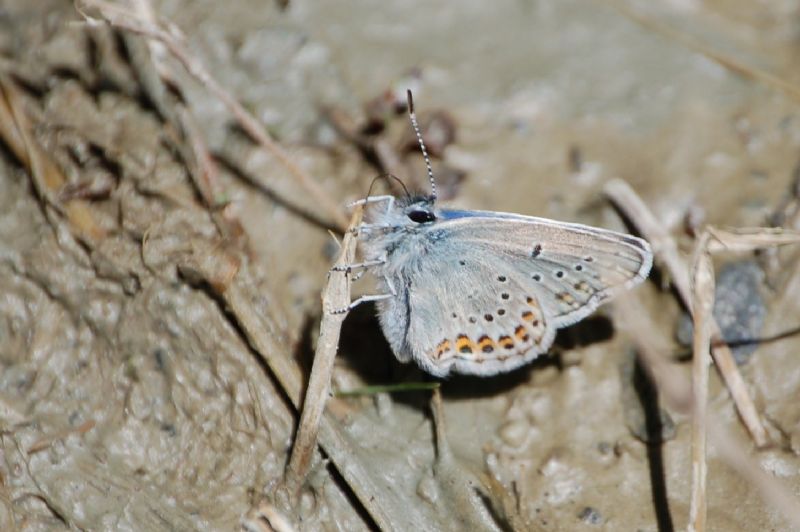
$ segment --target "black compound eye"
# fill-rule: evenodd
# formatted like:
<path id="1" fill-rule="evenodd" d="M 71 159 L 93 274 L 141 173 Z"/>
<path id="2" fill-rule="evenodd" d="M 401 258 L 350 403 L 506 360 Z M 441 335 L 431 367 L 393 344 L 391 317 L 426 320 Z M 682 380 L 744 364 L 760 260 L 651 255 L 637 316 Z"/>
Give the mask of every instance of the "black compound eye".
<path id="1" fill-rule="evenodd" d="M 431 222 L 436 219 L 434 213 L 430 211 L 424 210 L 413 210 L 407 213 L 408 218 L 416 223 L 422 223 Z"/>

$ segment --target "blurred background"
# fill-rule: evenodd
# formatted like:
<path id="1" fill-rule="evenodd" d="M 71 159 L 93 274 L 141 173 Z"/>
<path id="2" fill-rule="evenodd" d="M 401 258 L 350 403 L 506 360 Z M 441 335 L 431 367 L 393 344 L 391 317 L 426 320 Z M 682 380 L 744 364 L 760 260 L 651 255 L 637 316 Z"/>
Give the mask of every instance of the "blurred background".
<path id="1" fill-rule="evenodd" d="M 264 524 L 264 507 L 283 515 L 296 530 L 364 530 L 386 525 L 359 493 L 374 488 L 376 504 L 396 529 L 673 530 L 688 519 L 691 475 L 689 416 L 664 409 L 636 360 L 631 330 L 610 306 L 560 335 L 553 355 L 507 376 L 488 379 L 455 377 L 442 384 L 445 425 L 453 456 L 445 461 L 438 454 L 425 391 L 335 399 L 332 421 L 373 484 L 357 486 L 337 469 L 337 453 L 319 453 L 297 500 L 279 489 L 297 418 L 293 397 L 242 317 L 246 314 L 223 288 L 234 276 L 272 346 L 271 356 L 281 357 L 307 379 L 321 314 L 320 298 L 349 202 L 364 196 L 375 176 L 388 171 L 423 193 L 428 185 L 404 105 L 410 87 L 445 204 L 552 218 L 632 231 L 602 193 L 612 178 L 627 180 L 688 258 L 701 227 L 796 226 L 800 151 L 799 88 L 800 2 L 503 0 L 497 2 L 145 0 L 118 3 L 4 0 L 0 6 L 0 76 L 3 92 L 0 182 L 0 401 L 3 530 L 225 529 Z M 734 353 L 771 442 L 757 451 L 735 413 L 728 391 L 712 370 L 709 408 L 759 465 L 796 495 L 800 489 L 797 339 L 757 343 L 800 327 L 797 250 L 719 257 L 717 317 L 728 340 L 751 341 Z M 427 379 L 420 371 L 395 362 L 374 319 L 374 307 L 363 307 L 346 319 L 333 382 L 334 391 Z M 786 530 L 785 517 L 719 458 L 713 446 L 709 452 L 709 530 Z M 690 379 L 689 322 L 658 263 L 650 282 L 635 292 L 659 336 L 652 339 Z M 213 86 L 187 72 L 186 65 L 206 72 L 267 130 L 297 168 L 287 168 L 283 155 L 262 148 Z M 368 275 L 355 291 L 371 292 Z"/>

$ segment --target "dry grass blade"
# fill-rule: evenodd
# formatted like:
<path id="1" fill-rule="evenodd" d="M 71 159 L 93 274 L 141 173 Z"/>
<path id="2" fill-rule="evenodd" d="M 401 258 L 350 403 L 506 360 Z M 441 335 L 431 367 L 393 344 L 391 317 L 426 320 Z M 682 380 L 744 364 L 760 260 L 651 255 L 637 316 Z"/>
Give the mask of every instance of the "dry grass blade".
<path id="1" fill-rule="evenodd" d="M 319 336 L 310 377 L 303 404 L 302 412 L 287 471 L 287 484 L 294 490 L 302 484 L 307 474 L 316 447 L 320 421 L 328 398 L 334 361 L 337 351 L 342 324 L 347 314 L 332 312 L 337 309 L 346 308 L 350 303 L 351 276 L 348 272 L 332 270 L 322 294 L 322 305 L 323 311 Z M 348 230 L 344 236 L 340 253 L 335 265 L 343 267 L 355 263 L 356 245 L 356 238 L 352 230 Z M 350 224 L 351 229 L 357 228 L 361 221 L 363 209 L 360 205 L 355 209 Z"/>
<path id="2" fill-rule="evenodd" d="M 626 182 L 616 178 L 605 185 L 604 192 L 619 210 L 626 216 L 642 235 L 650 242 L 657 257 L 669 273 L 672 283 L 685 307 L 691 311 L 693 307 L 688 271 L 684 260 L 679 253 L 674 241 L 641 199 Z M 766 432 L 729 347 L 721 341 L 719 328 L 712 319 L 712 339 L 715 346 L 712 353 L 715 362 L 729 390 L 741 418 L 757 446 L 761 447 L 767 444 Z"/>
<path id="3" fill-rule="evenodd" d="M 747 252 L 768 247 L 773 247 L 800 243 L 800 232 L 779 228 L 743 228 L 728 230 L 709 227 L 707 230 L 713 238 L 708 242 L 708 249 L 712 254 L 726 251 L 733 252 Z"/>
<path id="4" fill-rule="evenodd" d="M 81 199 L 72 199 L 61 202 L 57 196 L 67 181 L 62 171 L 56 163 L 42 147 L 32 133 L 34 127 L 25 111 L 22 97 L 14 83 L 4 76 L 0 74 L 0 137 L 19 160 L 26 168 L 31 177 L 34 187 L 41 201 L 45 202 L 63 215 L 69 222 L 79 239 L 89 245 L 94 245 L 106 237 L 106 230 L 97 223 L 88 202 Z"/>
<path id="5" fill-rule="evenodd" d="M 718 334 L 712 315 L 714 300 L 714 276 L 711 258 L 712 251 L 749 251 L 767 246 L 777 246 L 800 241 L 796 233 L 768 228 L 761 229 L 723 230 L 707 227 L 698 241 L 692 267 L 691 283 L 694 326 L 694 350 L 691 393 L 682 382 L 682 377 L 658 353 L 666 348 L 654 349 L 650 344 L 658 335 L 650 324 L 645 322 L 646 313 L 634 309 L 630 300 L 620 306 L 626 323 L 637 331 L 639 351 L 646 366 L 670 405 L 683 411 L 691 399 L 692 410 L 692 489 L 688 530 L 695 532 L 706 530 L 707 502 L 707 439 L 709 432 L 709 422 L 707 413 L 709 373 L 708 369 L 712 335 Z M 733 441 L 721 441 L 718 429 L 715 433 L 715 445 L 725 447 L 722 453 L 723 458 L 761 491 L 765 499 L 779 509 L 792 523 L 800 523 L 800 512 L 792 496 L 776 481 L 768 476 Z M 625 183 L 616 182 L 610 193 L 617 203 L 620 198 L 629 207 L 624 212 L 637 214 L 639 223 L 654 223 L 639 197 L 630 198 L 631 192 Z M 675 246 L 667 244 L 668 249 Z"/>
<path id="6" fill-rule="evenodd" d="M 689 522 L 687 529 L 692 532 L 703 532 L 706 528 L 707 504 L 706 488 L 707 472 L 707 418 L 712 309 L 714 301 L 714 274 L 710 256 L 707 247 L 710 237 L 709 232 L 704 232 L 698 242 L 692 268 L 693 308 L 694 332 L 692 386 L 692 487 Z"/>
<path id="7" fill-rule="evenodd" d="M 81 0 L 79 11 L 89 23 L 96 24 L 97 20 L 84 13 L 83 6 L 95 9 L 107 23 L 117 28 L 139 34 L 162 43 L 171 54 L 181 63 L 188 73 L 194 77 L 220 100 L 224 104 L 246 132 L 264 149 L 278 160 L 310 195 L 314 200 L 332 219 L 340 230 L 344 230 L 348 223 L 342 212 L 315 180 L 294 162 L 289 156 L 271 137 L 261 123 L 246 110 L 207 70 L 198 59 L 190 53 L 178 28 L 170 24 L 155 24 L 120 6 L 101 0 Z"/>
<path id="8" fill-rule="evenodd" d="M 490 492 L 486 488 L 480 476 L 476 474 L 456 457 L 451 448 L 447 438 L 441 392 L 438 388 L 433 390 L 430 403 L 431 414 L 433 420 L 436 445 L 436 459 L 434 465 L 434 474 L 438 483 L 447 489 L 442 490 L 438 503 L 450 513 L 458 516 L 457 522 L 466 530 L 474 530 L 497 531 L 501 530 L 498 520 L 503 521 L 509 516 L 493 515 L 489 510 L 489 504 L 496 509 L 501 506 L 488 499 Z M 514 513 L 515 523 L 522 520 Z"/>

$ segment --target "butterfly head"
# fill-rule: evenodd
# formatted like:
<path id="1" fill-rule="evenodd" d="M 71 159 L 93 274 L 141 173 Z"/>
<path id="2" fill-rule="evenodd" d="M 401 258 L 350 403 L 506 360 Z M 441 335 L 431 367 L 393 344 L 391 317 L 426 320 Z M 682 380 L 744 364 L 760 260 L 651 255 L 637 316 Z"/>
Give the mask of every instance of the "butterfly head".
<path id="1" fill-rule="evenodd" d="M 437 215 L 434 206 L 435 197 L 431 196 L 410 196 L 398 201 L 398 207 L 406 219 L 406 224 L 411 224 L 418 225 L 431 223 L 436 221 Z"/>
<path id="2" fill-rule="evenodd" d="M 429 226 L 438 220 L 439 214 L 432 197 L 428 195 L 408 195 L 404 197 L 394 198 L 388 207 L 384 204 L 373 205 L 367 210 L 366 217 L 369 223 L 376 224 L 383 230 L 378 232 L 412 231 Z"/>
<path id="3" fill-rule="evenodd" d="M 437 192 L 431 164 L 417 120 L 411 92 L 407 90 L 409 116 L 424 159 L 431 188 L 430 194 L 424 195 L 412 195 L 406 190 L 406 196 L 402 198 L 394 198 L 383 211 L 378 207 L 368 210 L 367 218 L 374 227 L 373 235 L 380 233 L 391 234 L 414 232 L 429 226 L 437 221 L 439 215 L 435 207 Z M 396 179 L 405 191 L 406 187 L 400 180 L 390 174 L 384 174 L 384 177 L 390 177 Z"/>

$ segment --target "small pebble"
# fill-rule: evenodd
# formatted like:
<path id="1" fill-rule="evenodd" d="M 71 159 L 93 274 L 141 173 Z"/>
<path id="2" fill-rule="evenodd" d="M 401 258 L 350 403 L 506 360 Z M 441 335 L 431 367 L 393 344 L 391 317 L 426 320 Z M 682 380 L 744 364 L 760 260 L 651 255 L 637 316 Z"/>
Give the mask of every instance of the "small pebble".
<path id="1" fill-rule="evenodd" d="M 306 490 L 301 493 L 299 504 L 299 514 L 302 516 L 307 518 L 311 516 L 316 506 L 316 498 L 312 492 Z"/>
<path id="2" fill-rule="evenodd" d="M 432 476 L 426 474 L 419 482 L 417 486 L 417 494 L 424 500 L 432 505 L 436 505 L 439 499 L 438 492 L 438 488 L 436 482 Z"/>
<path id="3" fill-rule="evenodd" d="M 526 440 L 531 427 L 525 420 L 517 419 L 508 422 L 501 427 L 499 431 L 499 434 L 504 443 L 514 448 L 519 448 L 524 444 Z"/>
<path id="4" fill-rule="evenodd" d="M 723 338 L 731 345 L 731 349 L 737 364 L 745 364 L 757 347 L 757 343 L 766 315 L 766 309 L 760 290 L 764 275 L 761 269 L 756 262 L 748 260 L 725 264 L 721 269 L 716 279 L 715 298 L 713 314 L 721 329 Z M 692 344 L 693 326 L 692 321 L 688 314 L 683 314 L 678 322 L 677 337 L 681 344 L 688 346 Z"/>
<path id="5" fill-rule="evenodd" d="M 392 400 L 390 394 L 386 393 L 377 393 L 374 397 L 374 401 L 375 405 L 378 415 L 381 419 L 388 419 L 391 417 L 393 410 L 393 405 Z"/>
<path id="6" fill-rule="evenodd" d="M 597 509 L 590 507 L 586 507 L 579 512 L 578 516 L 580 519 L 588 524 L 595 525 L 599 525 L 603 523 L 602 515 L 600 513 Z"/>

